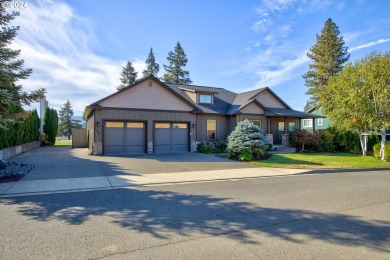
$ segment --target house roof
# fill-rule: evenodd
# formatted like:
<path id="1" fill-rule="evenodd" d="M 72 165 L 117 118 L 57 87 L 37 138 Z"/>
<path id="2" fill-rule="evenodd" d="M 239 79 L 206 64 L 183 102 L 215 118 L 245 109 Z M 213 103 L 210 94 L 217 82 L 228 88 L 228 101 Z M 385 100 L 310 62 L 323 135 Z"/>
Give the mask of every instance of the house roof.
<path id="1" fill-rule="evenodd" d="M 192 102 L 199 109 L 204 113 L 213 114 L 226 114 L 237 94 L 228 90 L 222 88 L 208 87 L 203 86 L 185 85 L 166 83 L 166 85 L 179 94 L 183 96 Z M 181 90 L 183 89 L 188 90 L 192 90 L 199 93 L 214 93 L 214 104 L 197 104 L 189 98 L 185 92 Z"/>
<path id="2" fill-rule="evenodd" d="M 318 118 L 318 117 L 322 118 L 325 116 L 314 114 L 310 114 L 303 112 L 295 110 L 290 109 L 278 108 L 273 108 L 267 107 L 267 111 L 266 111 L 265 115 L 270 116 L 287 116 L 291 117 L 308 118 Z"/>
<path id="3" fill-rule="evenodd" d="M 128 87 L 114 93 L 86 107 L 83 116 L 85 119 L 92 113 L 94 109 L 101 109 L 99 103 L 123 92 L 146 80 L 151 79 L 155 80 L 168 90 L 194 108 L 193 113 L 217 114 L 224 115 L 232 115 L 240 113 L 241 108 L 242 109 L 251 103 L 255 103 L 264 109 L 266 115 L 275 116 L 306 117 L 306 118 L 321 117 L 320 115 L 310 114 L 294 110 L 289 106 L 268 87 L 253 90 L 241 93 L 236 93 L 223 88 L 189 85 L 185 85 L 161 82 L 159 79 L 153 76 L 146 77 L 148 78 L 143 79 Z M 256 101 L 256 96 L 264 91 L 268 91 L 280 102 L 287 108 L 278 108 L 266 107 L 257 100 Z M 198 104 L 192 100 L 185 92 L 200 93 L 212 93 L 214 97 L 213 104 Z"/>

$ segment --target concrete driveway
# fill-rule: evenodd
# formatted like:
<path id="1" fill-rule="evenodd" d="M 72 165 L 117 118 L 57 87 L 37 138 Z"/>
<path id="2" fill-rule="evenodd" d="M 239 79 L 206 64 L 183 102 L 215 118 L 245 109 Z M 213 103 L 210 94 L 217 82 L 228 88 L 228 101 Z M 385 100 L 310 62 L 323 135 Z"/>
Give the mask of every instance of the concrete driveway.
<path id="1" fill-rule="evenodd" d="M 138 175 L 164 173 L 207 171 L 233 169 L 258 168 L 250 164 L 229 160 L 223 156 L 217 155 L 209 155 L 198 153 L 164 154 L 153 154 L 137 155 L 125 157 L 121 156 L 97 156 L 89 155 L 89 151 L 85 149 L 65 147 L 54 147 L 44 146 L 14 158 L 12 160 L 17 162 L 35 165 L 35 169 L 23 178 L 22 181 L 73 178 L 82 178 L 104 176 L 127 175 Z"/>

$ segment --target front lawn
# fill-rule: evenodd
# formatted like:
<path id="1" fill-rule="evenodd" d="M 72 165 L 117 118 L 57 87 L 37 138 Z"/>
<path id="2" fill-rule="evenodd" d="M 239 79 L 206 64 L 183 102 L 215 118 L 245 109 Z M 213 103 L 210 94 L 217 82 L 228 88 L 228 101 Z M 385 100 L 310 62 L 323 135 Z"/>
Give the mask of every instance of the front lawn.
<path id="1" fill-rule="evenodd" d="M 317 169 L 351 168 L 390 168 L 390 162 L 385 162 L 378 159 L 372 156 L 363 156 L 354 154 L 342 153 L 313 153 L 309 154 L 301 153 L 295 153 L 291 154 L 275 154 L 270 158 L 266 160 L 254 161 L 249 163 L 259 166 L 269 167 L 288 168 Z"/>
<path id="2" fill-rule="evenodd" d="M 71 146 L 72 144 L 72 140 L 57 140 L 54 145 L 55 146 Z"/>

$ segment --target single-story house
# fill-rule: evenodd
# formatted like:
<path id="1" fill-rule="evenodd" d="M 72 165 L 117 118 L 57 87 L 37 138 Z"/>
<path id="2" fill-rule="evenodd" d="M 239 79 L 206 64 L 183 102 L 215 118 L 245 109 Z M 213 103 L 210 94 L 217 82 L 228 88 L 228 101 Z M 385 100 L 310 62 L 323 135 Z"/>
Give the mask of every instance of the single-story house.
<path id="1" fill-rule="evenodd" d="M 161 82 L 158 78 L 150 76 L 135 83 L 86 107 L 83 116 L 87 120 L 88 146 L 92 154 L 123 154 L 146 153 L 181 152 L 196 151 L 199 143 L 208 139 L 225 139 L 240 121 L 247 119 L 251 120 L 261 128 L 263 132 L 272 143 L 288 145 L 288 134 L 300 128 L 300 120 L 307 117 L 312 118 L 316 115 L 294 110 L 280 98 L 268 87 L 258 89 L 242 93 L 236 93 L 222 88 L 174 84 Z"/>
<path id="2" fill-rule="evenodd" d="M 327 129 L 330 125 L 330 121 L 326 116 L 326 115 L 322 113 L 322 108 L 317 106 L 314 106 L 305 113 L 319 115 L 323 117 L 313 117 L 301 119 L 301 128 L 302 130 L 306 130 L 312 132 L 316 130 Z"/>

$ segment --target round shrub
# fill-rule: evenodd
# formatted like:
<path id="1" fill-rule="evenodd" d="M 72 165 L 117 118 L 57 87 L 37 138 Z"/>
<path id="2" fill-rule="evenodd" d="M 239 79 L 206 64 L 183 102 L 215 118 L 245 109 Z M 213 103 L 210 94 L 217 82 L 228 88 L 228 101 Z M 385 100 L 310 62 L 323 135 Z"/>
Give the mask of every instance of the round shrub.
<path id="1" fill-rule="evenodd" d="M 229 157 L 234 157 L 245 160 L 252 160 L 256 155 L 256 157 L 260 154 L 265 154 L 272 146 L 266 138 L 262 133 L 260 128 L 248 120 L 240 121 L 235 128 L 227 138 L 227 151 Z"/>
<path id="2" fill-rule="evenodd" d="M 380 156 L 381 143 L 376 143 L 373 147 L 374 157 L 379 158 Z"/>

